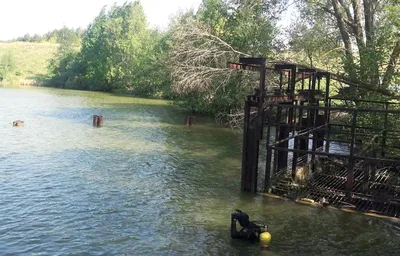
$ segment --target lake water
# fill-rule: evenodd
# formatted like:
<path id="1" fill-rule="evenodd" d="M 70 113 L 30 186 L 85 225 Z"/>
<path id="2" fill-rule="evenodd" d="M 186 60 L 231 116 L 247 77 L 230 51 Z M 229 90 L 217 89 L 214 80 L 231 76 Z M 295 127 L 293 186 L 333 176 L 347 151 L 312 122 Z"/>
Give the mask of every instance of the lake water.
<path id="1" fill-rule="evenodd" d="M 198 117 L 196 126 L 190 128 L 183 125 L 186 112 L 163 101 L 132 98 L 101 93 L 46 89 L 0 89 L 0 255 L 260 255 L 257 244 L 234 240 L 229 237 L 230 214 L 237 208 L 248 212 L 252 220 L 259 220 L 267 223 L 272 234 L 272 251 L 267 255 L 400 255 L 400 225 L 391 221 L 297 204 L 291 202 L 240 192 L 241 144 L 241 132 L 215 126 L 213 119 Z M 91 119 L 94 114 L 103 115 L 105 119 L 103 128 L 93 128 Z M 25 121 L 25 127 L 13 127 L 11 122 L 19 119 Z"/>

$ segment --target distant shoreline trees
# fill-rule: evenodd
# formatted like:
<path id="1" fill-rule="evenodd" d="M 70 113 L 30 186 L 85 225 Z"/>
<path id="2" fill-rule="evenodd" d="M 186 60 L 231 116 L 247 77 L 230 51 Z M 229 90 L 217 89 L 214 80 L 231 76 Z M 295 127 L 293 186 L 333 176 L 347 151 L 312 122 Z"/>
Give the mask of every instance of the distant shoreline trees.
<path id="1" fill-rule="evenodd" d="M 2 42 L 22 42 L 39 43 L 43 42 L 54 43 L 58 43 L 60 44 L 66 41 L 67 41 L 74 44 L 79 44 L 81 39 L 84 32 L 84 30 L 80 28 L 75 29 L 64 26 L 60 29 L 55 29 L 42 35 L 36 34 L 31 35 L 29 33 L 15 39 L 7 40 Z"/>

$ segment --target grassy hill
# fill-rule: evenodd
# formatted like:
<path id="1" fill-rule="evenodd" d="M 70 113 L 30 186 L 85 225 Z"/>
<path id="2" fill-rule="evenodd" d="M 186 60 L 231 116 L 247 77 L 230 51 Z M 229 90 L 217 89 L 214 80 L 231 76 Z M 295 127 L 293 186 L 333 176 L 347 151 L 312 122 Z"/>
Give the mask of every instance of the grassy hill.
<path id="1" fill-rule="evenodd" d="M 48 77 L 48 70 L 47 68 L 49 60 L 53 57 L 57 50 L 58 44 L 48 43 L 37 43 L 15 42 L 9 43 L 0 43 L 0 81 L 0 85 L 6 86 L 27 85 L 32 85 L 43 80 Z"/>

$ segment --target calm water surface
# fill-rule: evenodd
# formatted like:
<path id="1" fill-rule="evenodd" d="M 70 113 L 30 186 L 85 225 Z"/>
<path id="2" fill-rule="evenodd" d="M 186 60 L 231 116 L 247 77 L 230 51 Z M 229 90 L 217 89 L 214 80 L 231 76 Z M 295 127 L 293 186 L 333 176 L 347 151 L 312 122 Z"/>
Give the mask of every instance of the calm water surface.
<path id="1" fill-rule="evenodd" d="M 257 245 L 240 241 L 232 241 L 229 236 L 230 214 L 236 207 L 247 211 L 253 219 L 267 222 L 273 237 L 272 252 L 267 255 L 400 255 L 400 225 L 393 222 L 330 210 L 298 205 L 288 202 L 239 192 L 241 133 L 218 127 L 209 119 L 197 117 L 197 125 L 191 128 L 185 127 L 183 123 L 185 112 L 162 101 L 138 99 L 100 93 L 45 89 L 0 89 L 0 255 L 260 255 Z M 91 123 L 93 113 L 105 116 L 105 126 L 101 128 L 92 128 Z M 25 120 L 25 127 L 12 127 L 12 120 Z"/>

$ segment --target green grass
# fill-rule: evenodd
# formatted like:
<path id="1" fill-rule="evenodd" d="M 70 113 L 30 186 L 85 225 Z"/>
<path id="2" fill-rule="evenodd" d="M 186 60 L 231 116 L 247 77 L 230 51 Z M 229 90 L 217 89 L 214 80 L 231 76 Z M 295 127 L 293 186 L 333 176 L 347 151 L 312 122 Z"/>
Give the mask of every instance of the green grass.
<path id="1" fill-rule="evenodd" d="M 15 42 L 9 43 L 0 43 L 0 62 L 4 55 L 10 55 L 15 67 L 6 75 L 4 76 L 3 85 L 20 85 L 23 80 L 45 80 L 49 74 L 47 67 L 50 59 L 53 57 L 57 50 L 58 44 L 50 43 L 37 43 Z"/>

